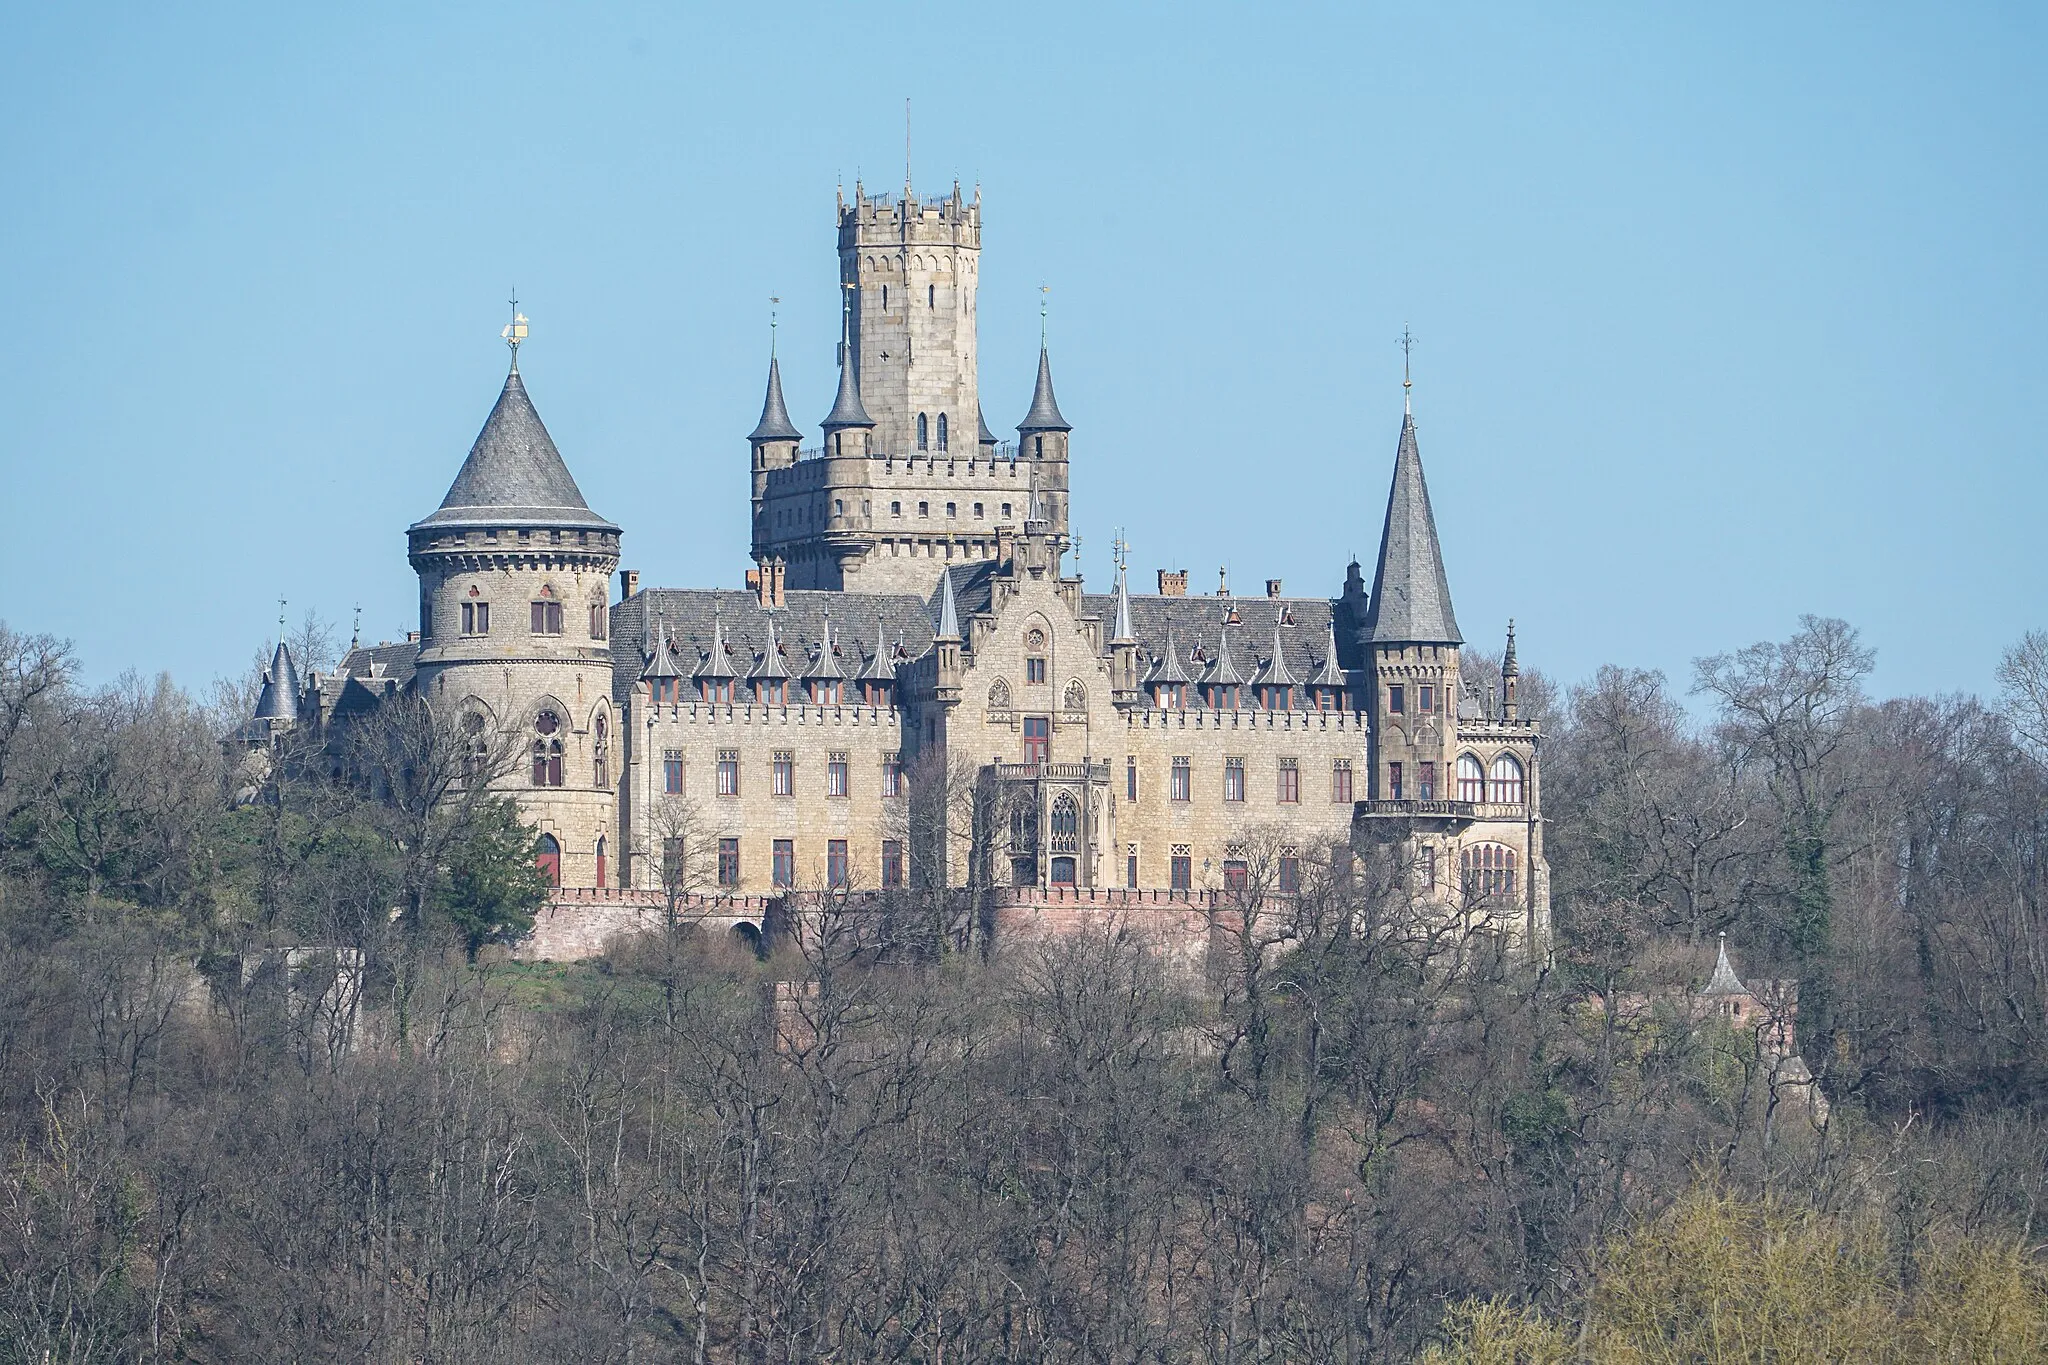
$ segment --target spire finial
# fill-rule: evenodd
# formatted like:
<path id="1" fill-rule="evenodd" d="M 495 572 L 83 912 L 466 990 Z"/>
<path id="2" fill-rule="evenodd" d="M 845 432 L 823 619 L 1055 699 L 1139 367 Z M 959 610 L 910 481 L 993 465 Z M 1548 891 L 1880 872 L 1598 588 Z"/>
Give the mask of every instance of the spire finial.
<path id="1" fill-rule="evenodd" d="M 1411 394 L 1412 390 L 1411 355 L 1414 339 L 1406 324 L 1404 324 L 1404 331 L 1400 342 L 1403 352 L 1404 415 L 1412 416 Z"/>
<path id="2" fill-rule="evenodd" d="M 284 639 L 286 627 L 286 614 L 287 600 L 282 594 L 278 600 L 279 612 L 278 623 L 279 627 L 278 638 L 281 643 Z"/>
<path id="3" fill-rule="evenodd" d="M 1117 569 L 1121 574 L 1127 566 L 1128 555 L 1130 547 L 1124 538 L 1124 527 L 1118 527 L 1114 533 L 1112 544 L 1112 556 Z"/>
<path id="4" fill-rule="evenodd" d="M 1042 283 L 1040 287 L 1041 299 L 1041 348 L 1044 349 L 1047 343 L 1047 323 L 1049 286 Z"/>
<path id="5" fill-rule="evenodd" d="M 905 190 L 904 197 L 907 204 L 912 199 L 911 148 L 911 98 L 906 96 L 905 105 Z"/>
<path id="6" fill-rule="evenodd" d="M 776 345 L 777 337 L 779 296 L 771 296 L 771 360 L 776 359 L 777 349 Z"/>
<path id="7" fill-rule="evenodd" d="M 528 319 L 518 311 L 518 302 L 515 288 L 509 301 L 512 312 L 511 321 L 501 331 L 501 338 L 506 341 L 511 352 L 511 372 L 517 373 L 517 354 L 519 347 L 528 335 Z"/>
<path id="8" fill-rule="evenodd" d="M 360 624 L 362 608 L 358 602 L 353 609 L 353 615 L 352 632 L 350 646 L 351 651 L 360 648 Z"/>

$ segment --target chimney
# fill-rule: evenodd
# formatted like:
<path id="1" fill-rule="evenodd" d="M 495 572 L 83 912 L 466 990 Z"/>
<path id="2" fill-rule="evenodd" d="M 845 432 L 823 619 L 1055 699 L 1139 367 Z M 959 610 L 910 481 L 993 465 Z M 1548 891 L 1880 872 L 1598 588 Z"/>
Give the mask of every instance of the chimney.
<path id="1" fill-rule="evenodd" d="M 754 593 L 758 596 L 761 584 L 761 571 L 757 568 L 746 570 L 745 577 L 745 587 L 747 591 Z"/>
<path id="2" fill-rule="evenodd" d="M 762 561 L 758 574 L 758 597 L 760 605 L 765 608 L 781 608 L 786 606 L 785 587 L 786 563 L 778 557 Z"/>
<path id="3" fill-rule="evenodd" d="M 1282 597 L 1282 580 L 1278 578 L 1271 578 L 1266 581 L 1266 596 L 1270 599 L 1276 599 Z"/>
<path id="4" fill-rule="evenodd" d="M 1161 569 L 1157 571 L 1158 595 L 1165 597 L 1182 597 L 1186 596 L 1188 574 L 1186 570 L 1173 570 Z"/>
<path id="5" fill-rule="evenodd" d="M 1227 568 L 1219 567 L 1219 584 L 1216 596 L 1221 597 L 1230 597 L 1230 592 L 1227 577 Z"/>
<path id="6" fill-rule="evenodd" d="M 418 643 L 420 639 L 420 633 L 417 631 L 409 631 L 407 634 L 407 643 Z"/>
<path id="7" fill-rule="evenodd" d="M 620 573 L 621 601 L 631 598 L 639 591 L 639 571 L 634 569 L 622 569 Z"/>

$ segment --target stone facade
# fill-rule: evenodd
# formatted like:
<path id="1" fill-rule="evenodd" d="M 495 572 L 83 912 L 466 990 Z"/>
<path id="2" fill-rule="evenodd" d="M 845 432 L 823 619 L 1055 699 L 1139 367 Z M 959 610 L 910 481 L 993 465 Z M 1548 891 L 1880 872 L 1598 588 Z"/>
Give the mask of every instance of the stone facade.
<path id="1" fill-rule="evenodd" d="M 618 904 L 570 917 L 581 926 L 642 918 L 653 889 L 766 901 L 796 888 L 995 885 L 1024 916 L 1032 894 L 1143 906 L 1149 897 L 1225 895 L 1248 877 L 1272 875 L 1284 891 L 1310 867 L 1364 846 L 1395 851 L 1420 894 L 1489 908 L 1538 943 L 1549 934 L 1537 726 L 1519 715 L 1513 629 L 1500 677 L 1467 677 L 1411 413 L 1402 419 L 1372 587 L 1354 562 L 1334 596 L 1187 594 L 1185 573 L 1160 571 L 1156 594 L 1134 594 L 1121 568 L 1112 594 L 1090 594 L 1065 570 L 1071 429 L 1059 412 L 1045 349 L 1016 442 L 997 442 L 982 421 L 975 353 L 981 199 L 878 199 L 860 189 L 838 209 L 843 308 L 840 390 L 819 447 L 804 449 L 774 365 L 751 447 L 753 568 L 745 589 L 653 590 L 628 571 L 609 600 L 621 530 L 588 509 L 527 396 L 515 359 L 505 389 L 442 506 L 408 532 L 422 597 L 418 639 L 350 653 L 336 677 L 287 682 L 251 735 L 298 723 L 329 724 L 409 687 L 468 729 L 518 749 L 505 783 L 549 844 L 549 869 L 569 894 Z M 916 783 L 945 784 L 945 798 L 914 817 Z"/>

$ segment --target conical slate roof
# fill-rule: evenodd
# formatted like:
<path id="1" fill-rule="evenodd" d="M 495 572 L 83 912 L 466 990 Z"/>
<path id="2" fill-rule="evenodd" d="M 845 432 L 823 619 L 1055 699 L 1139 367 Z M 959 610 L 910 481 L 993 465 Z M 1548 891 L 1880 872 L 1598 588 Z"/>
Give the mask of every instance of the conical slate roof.
<path id="1" fill-rule="evenodd" d="M 298 714 L 300 681 L 288 647 L 281 639 L 276 647 L 270 667 L 264 672 L 262 686 L 254 713 L 256 720 L 296 721 Z"/>
<path id="2" fill-rule="evenodd" d="M 750 442 L 789 441 L 801 441 L 801 434 L 789 418 L 784 400 L 779 374 L 779 359 L 771 357 L 764 407 L 759 423 L 749 437 Z"/>
<path id="3" fill-rule="evenodd" d="M 1030 409 L 1018 428 L 1020 433 L 1055 431 L 1067 432 L 1072 429 L 1057 407 L 1046 348 L 1042 345 L 1035 387 Z"/>
<path id="4" fill-rule="evenodd" d="M 762 679 L 786 679 L 789 675 L 782 658 L 780 645 L 776 633 L 774 619 L 771 615 L 768 619 L 768 642 L 761 657 L 749 674 L 749 680 Z"/>
<path id="5" fill-rule="evenodd" d="M 448 525 L 533 525 L 618 530 L 589 508 L 527 394 L 515 362 L 507 377 L 502 392 L 438 510 L 415 525 L 421 527 Z"/>
<path id="6" fill-rule="evenodd" d="M 700 662 L 694 677 L 702 679 L 727 679 L 735 676 L 729 665 L 729 648 L 724 639 L 722 618 L 714 614 L 713 631 L 710 647 Z"/>
<path id="7" fill-rule="evenodd" d="M 665 624 L 657 624 L 652 647 L 649 652 L 649 660 L 640 677 L 643 681 L 659 679 L 672 679 L 680 676 L 673 654 Z"/>
<path id="8" fill-rule="evenodd" d="M 1296 680 L 1284 657 L 1284 651 L 1279 617 L 1276 616 L 1273 634 L 1272 654 L 1255 680 L 1260 684 L 1271 687 L 1290 687 L 1296 684 Z"/>
<path id="9" fill-rule="evenodd" d="M 1132 621 L 1126 570 L 1120 565 L 1118 570 L 1116 604 L 1111 640 L 1116 643 L 1135 641 L 1136 637 Z"/>
<path id="10" fill-rule="evenodd" d="M 1231 654 L 1228 642 L 1228 630 L 1220 631 L 1217 655 L 1205 672 L 1201 680 L 1205 685 L 1241 685 L 1246 681 Z"/>
<path id="11" fill-rule="evenodd" d="M 857 674 L 857 681 L 895 682 L 895 660 L 886 639 L 884 622 L 878 614 L 877 621 L 877 634 L 874 652 L 865 659 Z"/>
<path id="12" fill-rule="evenodd" d="M 961 638 L 958 610 L 952 579 L 951 568 L 942 571 L 935 633 L 935 638 L 957 640 Z"/>
<path id="13" fill-rule="evenodd" d="M 984 446 L 992 446 L 998 444 L 998 439 L 988 426 L 985 415 L 977 403 L 978 431 L 978 444 Z"/>
<path id="14" fill-rule="evenodd" d="M 1378 643 L 1461 644 L 1421 463 L 1412 415 L 1404 416 L 1384 526 L 1378 564 L 1368 606 L 1365 634 Z"/>
<path id="15" fill-rule="evenodd" d="M 1709 982 L 1701 991 L 1701 995 L 1737 995 L 1748 994 L 1747 989 L 1733 971 L 1726 949 L 1726 934 L 1721 933 L 1717 962 Z"/>
<path id="16" fill-rule="evenodd" d="M 804 675 L 810 679 L 835 680 L 843 679 L 844 675 L 838 663 L 829 611 L 824 620 L 822 641 L 817 655 Z"/>
<path id="17" fill-rule="evenodd" d="M 1189 679 L 1179 659 L 1173 630 L 1169 626 L 1163 653 L 1155 659 L 1150 676 L 1144 680 L 1152 684 L 1186 684 Z"/>
<path id="18" fill-rule="evenodd" d="M 876 424 L 866 412 L 860 396 L 850 345 L 843 348 L 845 356 L 841 365 L 839 386 L 834 406 L 822 424 L 827 431 L 845 428 L 873 428 Z"/>
<path id="19" fill-rule="evenodd" d="M 1338 661 L 1334 617 L 1328 627 L 1324 657 L 1309 679 L 1307 686 L 1341 688 L 1347 686 L 1347 679 Z"/>

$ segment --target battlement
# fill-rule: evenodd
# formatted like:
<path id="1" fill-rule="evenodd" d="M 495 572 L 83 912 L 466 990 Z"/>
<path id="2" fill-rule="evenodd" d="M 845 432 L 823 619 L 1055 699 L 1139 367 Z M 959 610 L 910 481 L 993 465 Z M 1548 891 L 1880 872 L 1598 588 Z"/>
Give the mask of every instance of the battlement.
<path id="1" fill-rule="evenodd" d="M 752 702 L 708 702 L 694 698 L 671 703 L 653 703 L 637 697 L 635 703 L 645 716 L 674 725 L 773 725 L 786 727 L 899 729 L 902 715 L 895 706 L 876 706 L 855 702 L 829 706 L 793 702 L 783 706 Z"/>
<path id="2" fill-rule="evenodd" d="M 957 184 L 951 194 L 939 196 L 870 195 L 858 182 L 851 201 L 842 196 L 837 207 L 841 249 L 857 246 L 901 244 L 907 230 L 911 240 L 943 239 L 978 248 L 981 214 L 978 188 L 972 200 L 961 196 Z M 962 231 L 971 234 L 972 240 L 961 240 Z"/>

